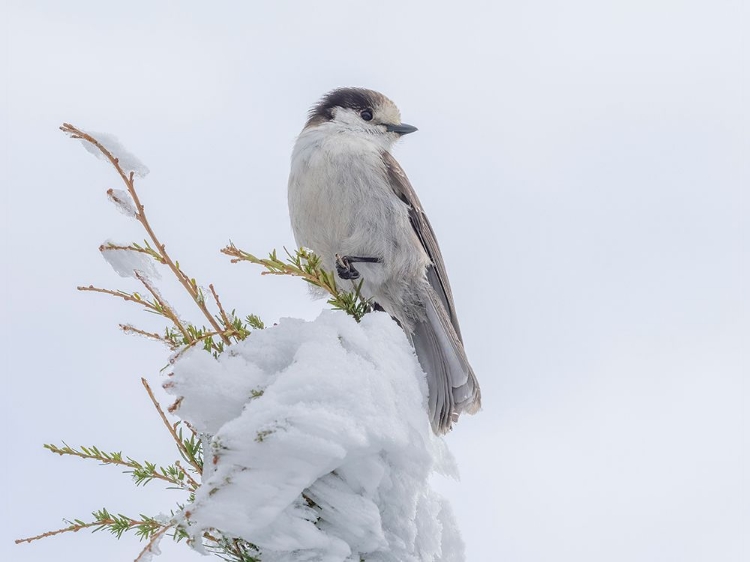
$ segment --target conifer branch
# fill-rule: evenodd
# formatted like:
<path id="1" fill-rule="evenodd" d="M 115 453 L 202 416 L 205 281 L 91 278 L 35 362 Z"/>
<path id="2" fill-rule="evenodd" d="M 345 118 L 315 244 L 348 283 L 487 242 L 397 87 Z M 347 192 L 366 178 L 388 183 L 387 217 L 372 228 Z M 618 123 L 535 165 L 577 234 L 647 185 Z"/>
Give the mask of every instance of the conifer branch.
<path id="1" fill-rule="evenodd" d="M 153 463 L 146 461 L 141 463 L 129 457 L 123 457 L 121 452 L 103 452 L 95 446 L 87 447 L 82 446 L 78 449 L 69 446 L 63 442 L 63 448 L 52 444 L 45 444 L 44 448 L 56 454 L 74 456 L 79 458 L 96 460 L 103 464 L 108 464 L 121 466 L 132 469 L 126 472 L 131 474 L 133 479 L 137 485 L 145 484 L 155 479 L 161 480 L 179 487 L 193 491 L 197 486 L 193 480 L 178 463 L 166 467 L 158 467 Z M 185 484 L 186 479 L 191 485 Z"/>
<path id="2" fill-rule="evenodd" d="M 262 329 L 263 323 L 253 314 L 243 320 L 226 312 L 213 285 L 209 285 L 220 314 L 215 317 L 208 309 L 204 294 L 194 278 L 189 277 L 180 267 L 179 262 L 172 259 L 156 235 L 148 219 L 135 187 L 134 172 L 126 173 L 115 155 L 93 136 L 65 122 L 60 129 L 71 137 L 91 144 L 111 163 L 126 186 L 127 193 L 111 189 L 107 191 L 109 198 L 128 214 L 136 219 L 147 232 L 149 239 L 144 240 L 142 245 L 135 243 L 124 245 L 108 242 L 99 246 L 100 251 L 131 251 L 143 254 L 168 267 L 187 291 L 209 323 L 209 328 L 196 326 L 180 319 L 176 311 L 159 294 L 155 287 L 146 276 L 137 271 L 133 273 L 152 296 L 153 300 L 143 299 L 140 294 L 99 288 L 92 286 L 77 288 L 82 291 L 99 292 L 140 304 L 148 311 L 163 316 L 172 322 L 175 330 L 168 328 L 162 336 L 131 327 L 123 328 L 126 332 L 140 334 L 167 344 L 174 350 L 182 348 L 180 352 L 199 344 L 216 356 L 224 350 L 225 346 L 244 339 L 251 333 L 251 329 Z"/>
<path id="3" fill-rule="evenodd" d="M 327 301 L 335 309 L 341 310 L 352 316 L 358 321 L 367 313 L 373 309 L 370 301 L 361 295 L 362 281 L 358 283 L 352 281 L 352 292 L 343 291 L 336 285 L 336 275 L 321 268 L 320 257 L 303 248 L 297 249 L 293 255 L 285 249 L 287 256 L 286 261 L 279 259 L 275 250 L 270 253 L 268 259 L 261 259 L 238 248 L 231 241 L 229 246 L 222 249 L 222 253 L 231 257 L 231 263 L 245 261 L 263 266 L 265 270 L 261 275 L 286 275 L 299 277 L 307 282 L 324 290 L 331 296 Z"/>
<path id="4" fill-rule="evenodd" d="M 125 245 L 107 242 L 98 247 L 100 251 L 128 251 L 140 253 L 168 267 L 187 291 L 208 322 L 208 327 L 199 327 L 181 320 L 177 312 L 162 296 L 147 276 L 137 271 L 131 272 L 144 286 L 149 294 L 80 286 L 77 290 L 102 293 L 140 304 L 147 311 L 166 317 L 173 324 L 166 328 L 163 335 L 120 323 L 123 332 L 138 334 L 166 344 L 178 353 L 172 356 L 172 361 L 186 350 L 200 344 L 215 356 L 224 351 L 226 345 L 245 339 L 254 330 L 265 328 L 263 323 L 255 314 L 239 318 L 233 310 L 227 313 L 214 286 L 208 285 L 218 312 L 215 316 L 209 311 L 203 289 L 181 269 L 178 261 L 172 259 L 150 225 L 135 187 L 134 172 L 123 169 L 117 157 L 94 137 L 66 123 L 60 128 L 71 137 L 89 143 L 111 163 L 126 186 L 128 193 L 110 188 L 106 193 L 123 213 L 138 220 L 149 236 L 141 244 L 133 243 Z M 164 468 L 148 461 L 140 462 L 119 452 L 105 452 L 94 446 L 76 448 L 49 444 L 44 447 L 57 454 L 95 460 L 101 463 L 124 467 L 138 485 L 160 480 L 188 492 L 188 502 L 193 502 L 200 483 L 193 475 L 202 474 L 203 456 L 201 436 L 186 422 L 170 423 L 146 380 L 142 378 L 142 382 L 162 421 L 170 433 L 185 464 L 178 460 Z M 94 521 L 66 520 L 69 526 L 24 539 L 18 539 L 16 543 L 29 542 L 64 533 L 90 528 L 94 531 L 106 529 L 118 538 L 132 529 L 140 538 L 149 540 L 135 561 L 144 561 L 153 552 L 160 539 L 169 532 L 177 541 L 190 538 L 186 529 L 179 523 L 180 517 L 189 522 L 190 511 L 178 503 L 182 516 L 162 521 L 143 515 L 133 518 L 120 514 L 114 515 L 104 509 L 93 512 Z M 255 546 L 241 539 L 228 536 L 217 528 L 202 534 L 208 548 L 220 557 L 231 562 L 259 562 L 259 553 Z M 309 275 L 325 280 L 325 274 L 311 269 Z M 182 399 L 178 398 L 172 408 L 177 408 Z M 190 432 L 183 435 L 183 425 L 187 426 Z M 305 265 L 298 261 L 301 272 Z"/>
<path id="5" fill-rule="evenodd" d="M 137 535 L 142 538 L 150 538 L 161 529 L 169 529 L 173 525 L 165 525 L 152 518 L 142 515 L 140 519 L 134 519 L 121 514 L 115 515 L 110 513 L 104 508 L 93 513 L 94 521 L 88 523 L 78 519 L 66 522 L 70 524 L 68 527 L 46 532 L 36 536 L 15 540 L 15 544 L 27 543 L 68 532 L 75 532 L 92 527 L 94 532 L 105 529 L 120 538 L 126 531 L 135 530 Z"/>
<path id="6" fill-rule="evenodd" d="M 213 328 L 220 336 L 226 345 L 231 341 L 222 332 L 214 317 L 208 310 L 205 304 L 205 300 L 194 279 L 189 277 L 179 268 L 179 264 L 173 260 L 166 251 L 165 246 L 157 237 L 146 216 L 144 207 L 136 191 L 133 172 L 126 174 L 120 165 L 117 158 L 95 138 L 70 124 L 65 123 L 59 128 L 73 138 L 83 140 L 95 146 L 111 163 L 125 184 L 128 192 L 132 198 L 136 209 L 135 217 L 144 228 L 161 258 L 160 262 L 166 264 L 193 299 L 195 303 Z"/>

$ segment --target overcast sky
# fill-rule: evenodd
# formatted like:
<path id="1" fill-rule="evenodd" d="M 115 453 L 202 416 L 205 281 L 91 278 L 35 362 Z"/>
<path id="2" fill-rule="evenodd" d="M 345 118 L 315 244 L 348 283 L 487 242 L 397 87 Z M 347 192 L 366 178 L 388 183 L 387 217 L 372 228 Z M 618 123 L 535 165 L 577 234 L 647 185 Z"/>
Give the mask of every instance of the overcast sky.
<path id="1" fill-rule="evenodd" d="M 309 106 L 333 87 L 355 85 L 381 90 L 399 105 L 405 122 L 419 126 L 395 151 L 421 198 L 444 251 L 469 356 L 483 388 L 484 411 L 462 421 L 447 439 L 463 472 L 461 483 L 435 481 L 455 507 L 471 562 L 644 562 L 747 561 L 750 517 L 748 482 L 748 322 L 748 49 L 749 9 L 740 2 L 531 0 L 522 2 L 131 2 L 6 0 L 2 3 L 3 39 L 3 230 L 2 415 L 6 434 L 1 559 L 22 562 L 43 560 L 130 561 L 141 550 L 136 539 L 77 534 L 16 547 L 10 540 L 63 526 L 61 518 L 84 518 L 100 507 L 128 514 L 166 512 L 180 496 L 155 484 L 136 490 L 118 469 L 50 455 L 42 443 L 94 444 L 142 459 L 170 462 L 175 456 L 138 379 L 145 375 L 158 388 L 166 355 L 158 345 L 119 333 L 119 321 L 156 329 L 160 324 L 128 303 L 74 290 L 79 283 L 135 290 L 108 267 L 96 249 L 104 239 L 142 240 L 137 224 L 118 213 L 105 198 L 106 188 L 120 187 L 113 172 L 56 129 L 63 121 L 116 136 L 153 171 L 138 186 L 154 226 L 182 267 L 204 284 L 215 283 L 227 305 L 271 323 L 283 316 L 314 318 L 324 303 L 311 301 L 299 280 L 261 277 L 252 265 L 232 265 L 217 251 L 230 240 L 256 254 L 294 244 L 285 203 L 289 156 Z M 165 545 L 162 562 L 197 560 L 184 546 Z M 166 287 L 172 300 L 189 317 L 184 297 Z"/>

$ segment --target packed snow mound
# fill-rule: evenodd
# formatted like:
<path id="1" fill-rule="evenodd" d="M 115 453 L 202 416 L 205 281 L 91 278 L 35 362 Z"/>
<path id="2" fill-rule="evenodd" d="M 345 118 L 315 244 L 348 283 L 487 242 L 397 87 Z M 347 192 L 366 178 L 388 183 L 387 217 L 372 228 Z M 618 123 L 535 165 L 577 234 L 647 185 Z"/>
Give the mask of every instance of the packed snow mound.
<path id="1" fill-rule="evenodd" d="M 243 342 L 234 345 L 216 359 L 202 350 L 190 350 L 178 360 L 167 390 L 182 398 L 178 414 L 199 431 L 211 435 L 210 450 L 206 449 L 203 481 L 189 510 L 189 530 L 198 541 L 204 530 L 218 529 L 259 546 L 264 562 L 318 561 L 323 562 L 459 562 L 464 560 L 463 545 L 449 506 L 428 484 L 432 472 L 455 475 L 455 465 L 442 439 L 432 433 L 427 416 L 425 376 L 402 330 L 384 313 L 367 314 L 359 324 L 341 312 L 325 311 L 313 322 L 287 318 L 271 328 L 255 332 Z"/>

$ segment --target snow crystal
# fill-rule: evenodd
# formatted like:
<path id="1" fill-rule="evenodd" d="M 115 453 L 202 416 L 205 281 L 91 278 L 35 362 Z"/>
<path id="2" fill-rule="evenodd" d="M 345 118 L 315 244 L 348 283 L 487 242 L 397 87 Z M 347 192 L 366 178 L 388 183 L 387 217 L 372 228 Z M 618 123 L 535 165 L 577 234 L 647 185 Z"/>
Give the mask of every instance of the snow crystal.
<path id="1" fill-rule="evenodd" d="M 178 361 L 166 390 L 182 398 L 178 414 L 200 431 L 212 435 L 205 463 L 210 466 L 189 510 L 190 530 L 196 538 L 211 527 L 258 545 L 264 562 L 359 562 L 362 557 L 374 562 L 459 562 L 464 559 L 463 546 L 452 514 L 445 500 L 430 489 L 429 478 L 434 471 L 455 475 L 455 465 L 443 441 L 431 432 L 427 413 L 425 376 L 402 330 L 384 313 L 367 314 L 360 324 L 341 312 L 325 311 L 313 322 L 285 318 L 276 326 L 255 333 L 217 358 L 199 349 L 188 350 Z"/>
<path id="2" fill-rule="evenodd" d="M 108 189 L 107 194 L 108 198 L 112 201 L 121 213 L 131 217 L 136 217 L 137 211 L 133 200 L 129 193 L 123 190 Z"/>
<path id="3" fill-rule="evenodd" d="M 132 171 L 136 177 L 145 177 L 150 171 L 137 157 L 127 150 L 115 136 L 107 133 L 88 131 L 84 131 L 102 144 L 114 157 L 118 159 L 120 166 L 126 174 Z M 94 145 L 84 139 L 80 139 L 85 149 L 98 158 L 108 162 L 107 157 Z"/>
<path id="4" fill-rule="evenodd" d="M 147 279 L 157 278 L 161 277 L 154 264 L 153 258 L 141 252 L 121 248 L 127 246 L 126 244 L 119 244 L 107 239 L 107 241 L 99 247 L 103 257 L 118 274 L 122 277 L 136 277 L 136 273 Z M 108 246 L 116 246 L 121 247 L 116 249 Z"/>

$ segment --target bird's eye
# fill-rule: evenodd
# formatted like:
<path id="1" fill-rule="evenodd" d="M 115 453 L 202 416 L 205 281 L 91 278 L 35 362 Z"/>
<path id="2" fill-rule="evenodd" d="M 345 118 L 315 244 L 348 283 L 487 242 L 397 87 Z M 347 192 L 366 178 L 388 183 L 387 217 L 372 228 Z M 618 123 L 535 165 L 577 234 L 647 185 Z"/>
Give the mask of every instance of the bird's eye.
<path id="1" fill-rule="evenodd" d="M 361 118 L 366 121 L 371 121 L 373 118 L 373 114 L 371 110 L 370 109 L 366 109 L 360 112 L 360 114 Z"/>

